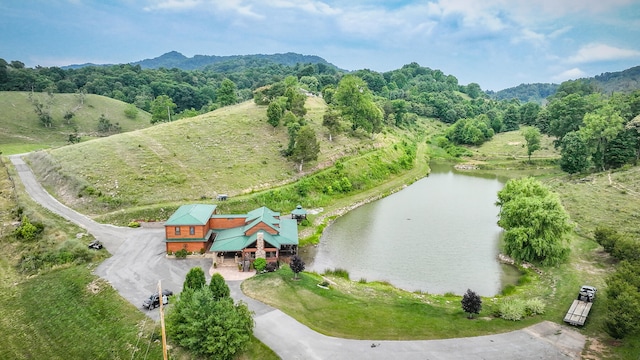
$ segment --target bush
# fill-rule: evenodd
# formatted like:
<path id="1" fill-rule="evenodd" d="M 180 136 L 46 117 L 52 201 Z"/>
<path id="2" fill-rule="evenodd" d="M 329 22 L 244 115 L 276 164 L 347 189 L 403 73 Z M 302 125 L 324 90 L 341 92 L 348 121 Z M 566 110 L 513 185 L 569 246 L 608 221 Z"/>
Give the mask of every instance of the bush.
<path id="1" fill-rule="evenodd" d="M 266 268 L 265 268 L 267 272 L 273 272 L 277 270 L 277 263 L 275 262 L 269 262 L 266 266 Z"/>
<path id="2" fill-rule="evenodd" d="M 186 258 L 186 257 L 188 253 L 186 249 L 181 249 L 175 252 L 175 257 L 178 258 Z"/>
<path id="3" fill-rule="evenodd" d="M 526 302 L 526 309 L 527 313 L 529 316 L 541 314 L 544 314 L 545 309 L 545 305 L 543 301 L 541 299 L 537 298 L 532 298 L 534 299 L 528 299 Z"/>
<path id="4" fill-rule="evenodd" d="M 23 215 L 21 223 L 14 231 L 14 235 L 19 239 L 28 240 L 33 240 L 37 238 L 44 230 L 44 224 L 37 222 L 32 223 L 25 214 Z"/>
<path id="5" fill-rule="evenodd" d="M 499 306 L 499 311 L 500 317 L 506 320 L 518 321 L 525 317 L 527 311 L 527 307 L 524 301 L 520 299 L 505 299 Z"/>
<path id="6" fill-rule="evenodd" d="M 169 250 L 167 250 L 167 255 L 173 255 L 173 251 Z"/>
<path id="7" fill-rule="evenodd" d="M 128 227 L 133 228 L 139 228 L 141 226 L 139 222 L 135 221 L 132 221 L 128 223 Z"/>
<path id="8" fill-rule="evenodd" d="M 258 258 L 254 260 L 253 265 L 255 269 L 258 273 L 263 271 L 266 267 L 267 265 L 267 263 L 266 259 L 262 258 Z"/>

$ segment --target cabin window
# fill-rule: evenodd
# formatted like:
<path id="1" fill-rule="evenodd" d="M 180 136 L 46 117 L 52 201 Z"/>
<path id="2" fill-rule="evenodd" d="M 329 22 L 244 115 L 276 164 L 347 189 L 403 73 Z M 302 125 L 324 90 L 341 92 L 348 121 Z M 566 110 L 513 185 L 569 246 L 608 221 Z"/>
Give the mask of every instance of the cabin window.
<path id="1" fill-rule="evenodd" d="M 276 251 L 270 251 L 266 252 L 266 257 L 267 259 L 276 258 Z"/>
<path id="2" fill-rule="evenodd" d="M 180 235 L 180 227 L 176 226 L 175 229 L 175 235 Z"/>
<path id="3" fill-rule="evenodd" d="M 195 227 L 191 226 L 189 228 L 189 234 L 191 235 L 195 235 Z"/>

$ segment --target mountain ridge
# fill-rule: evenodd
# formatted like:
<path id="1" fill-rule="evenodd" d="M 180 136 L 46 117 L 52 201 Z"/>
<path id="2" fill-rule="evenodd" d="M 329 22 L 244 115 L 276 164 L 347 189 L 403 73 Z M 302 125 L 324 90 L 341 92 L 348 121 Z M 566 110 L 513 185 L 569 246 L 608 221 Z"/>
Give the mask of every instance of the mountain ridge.
<path id="1" fill-rule="evenodd" d="M 177 51 L 172 50 L 157 57 L 126 63 L 132 65 L 138 65 L 144 69 L 175 68 L 183 70 L 202 70 L 209 66 L 225 62 L 238 60 L 247 61 L 252 61 L 259 60 L 271 62 L 282 65 L 291 66 L 300 63 L 323 64 L 339 70 L 343 70 L 325 60 L 321 57 L 314 55 L 305 55 L 292 52 L 268 54 L 232 55 L 219 56 L 217 55 L 195 55 L 192 57 L 188 57 Z M 118 64 L 103 64 L 85 63 L 83 64 L 73 64 L 60 67 L 63 69 L 77 69 L 89 66 L 112 66 Z"/>

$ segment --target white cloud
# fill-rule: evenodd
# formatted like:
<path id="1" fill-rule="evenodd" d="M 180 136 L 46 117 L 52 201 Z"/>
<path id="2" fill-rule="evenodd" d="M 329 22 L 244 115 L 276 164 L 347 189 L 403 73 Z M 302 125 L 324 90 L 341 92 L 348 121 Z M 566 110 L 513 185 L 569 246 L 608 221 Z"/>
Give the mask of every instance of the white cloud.
<path id="1" fill-rule="evenodd" d="M 334 15 L 339 14 L 343 11 L 341 9 L 335 8 L 328 4 L 324 2 L 320 1 L 312 1 L 306 0 L 302 1 L 288 0 L 272 0 L 262 2 L 263 5 L 267 6 L 271 6 L 276 8 L 280 8 L 299 9 L 311 14 L 318 15 Z"/>
<path id="2" fill-rule="evenodd" d="M 585 77 L 586 75 L 587 74 L 580 69 L 578 68 L 574 68 L 567 70 L 556 75 L 551 78 L 555 82 L 562 82 L 568 80 L 576 79 Z"/>
<path id="3" fill-rule="evenodd" d="M 207 10 L 211 10 L 219 12 L 227 12 L 236 13 L 243 16 L 255 18 L 263 18 L 263 16 L 253 11 L 253 7 L 252 4 L 245 4 L 247 1 L 239 0 L 226 0 L 222 1 L 210 0 L 152 0 L 150 5 L 144 7 L 144 11 L 163 11 L 167 10 L 172 11 L 181 11 L 198 9 Z"/>
<path id="4" fill-rule="evenodd" d="M 596 43 L 592 43 L 584 46 L 574 55 L 568 58 L 566 62 L 573 63 L 586 63 L 593 62 L 617 60 L 631 58 L 640 58 L 640 51 L 628 49 L 619 48 L 604 44 Z"/>

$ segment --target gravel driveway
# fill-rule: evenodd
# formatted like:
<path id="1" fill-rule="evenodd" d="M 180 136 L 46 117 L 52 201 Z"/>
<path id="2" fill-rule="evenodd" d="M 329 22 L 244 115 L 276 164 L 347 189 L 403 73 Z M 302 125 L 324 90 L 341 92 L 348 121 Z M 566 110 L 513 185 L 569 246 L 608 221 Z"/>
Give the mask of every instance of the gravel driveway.
<path id="1" fill-rule="evenodd" d="M 255 336 L 277 353 L 283 359 L 420 359 L 542 359 L 578 359 L 585 344 L 585 337 L 568 327 L 545 321 L 522 330 L 501 334 L 467 338 L 439 340 L 405 341 L 350 340 L 326 336 L 313 331 L 282 312 L 255 300 L 247 298 L 240 290 L 240 281 L 228 281 L 233 299 L 246 301 L 255 314 Z M 17 154 L 11 158 L 28 193 L 43 206 L 84 228 L 103 243 L 112 256 L 98 266 L 94 273 L 110 282 L 124 298 L 156 320 L 159 316 L 157 310 L 147 311 L 141 308 L 142 301 L 157 289 L 157 282 L 161 281 L 163 287 L 179 292 L 186 274 L 191 267 L 200 266 L 207 275 L 212 263 L 212 259 L 167 259 L 164 254 L 164 227 L 125 228 L 100 224 L 64 206 L 46 192 L 36 180 L 29 168 Z"/>

